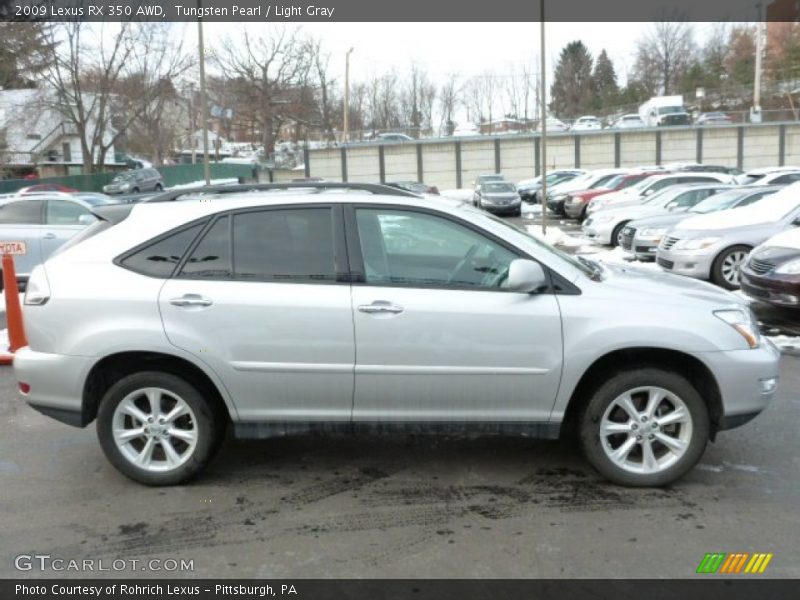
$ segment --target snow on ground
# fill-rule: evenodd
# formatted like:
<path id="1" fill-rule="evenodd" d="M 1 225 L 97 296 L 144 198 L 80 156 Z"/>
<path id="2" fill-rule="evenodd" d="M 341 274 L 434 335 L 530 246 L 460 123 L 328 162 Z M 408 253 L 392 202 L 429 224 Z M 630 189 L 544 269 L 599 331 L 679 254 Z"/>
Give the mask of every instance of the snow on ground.
<path id="1" fill-rule="evenodd" d="M 447 189 L 440 191 L 440 195 L 449 198 L 456 199 L 454 200 L 471 201 L 473 194 L 473 189 Z"/>
<path id="2" fill-rule="evenodd" d="M 6 306 L 5 299 L 4 295 L 0 294 L 0 314 L 4 315 L 6 312 Z M 19 296 L 20 305 L 22 305 L 24 298 L 24 293 L 20 293 Z"/>
<path id="3" fill-rule="evenodd" d="M 795 351 L 800 352 L 800 336 L 774 335 L 776 336 L 766 336 L 780 349 L 784 351 Z"/>
<path id="4" fill-rule="evenodd" d="M 187 188 L 201 187 L 205 185 L 205 180 L 201 180 L 193 182 L 184 184 L 179 184 L 166 189 L 170 190 L 181 189 Z M 219 179 L 214 179 L 210 180 L 210 185 L 221 185 L 238 184 L 239 182 L 238 178 L 223 178 Z"/>

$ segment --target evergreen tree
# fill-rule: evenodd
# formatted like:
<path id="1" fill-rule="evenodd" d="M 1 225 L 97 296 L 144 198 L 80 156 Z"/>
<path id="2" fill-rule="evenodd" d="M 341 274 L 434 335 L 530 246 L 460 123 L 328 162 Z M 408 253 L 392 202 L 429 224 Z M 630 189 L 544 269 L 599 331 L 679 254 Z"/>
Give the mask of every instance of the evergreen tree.
<path id="1" fill-rule="evenodd" d="M 597 58 L 593 72 L 592 79 L 594 94 L 594 100 L 593 105 L 595 109 L 600 109 L 613 107 L 617 105 L 619 101 L 619 88 L 616 73 L 612 62 L 608 56 L 604 48 Z"/>
<path id="2" fill-rule="evenodd" d="M 559 117 L 574 118 L 585 114 L 591 110 L 592 104 L 592 69 L 593 59 L 584 43 L 578 40 L 569 43 L 562 50 L 554 74 L 553 82 L 550 92 L 551 96 L 550 111 Z"/>

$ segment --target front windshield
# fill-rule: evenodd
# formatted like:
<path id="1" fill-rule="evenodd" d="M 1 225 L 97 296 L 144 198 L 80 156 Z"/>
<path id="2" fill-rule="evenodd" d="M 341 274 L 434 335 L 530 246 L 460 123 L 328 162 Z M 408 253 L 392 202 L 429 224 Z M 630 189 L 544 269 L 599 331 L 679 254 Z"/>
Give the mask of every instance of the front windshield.
<path id="1" fill-rule="evenodd" d="M 742 192 L 738 190 L 731 190 L 716 194 L 702 201 L 690 209 L 690 212 L 695 213 L 704 214 L 723 210 L 731 207 L 743 196 Z"/>
<path id="2" fill-rule="evenodd" d="M 589 189 L 605 188 L 610 180 L 617 178 L 613 175 L 607 175 L 600 178 L 591 185 Z"/>
<path id="3" fill-rule="evenodd" d="M 641 203 L 644 205 L 656 205 L 669 202 L 676 193 L 675 189 L 668 186 L 665 188 L 655 192 L 645 198 Z"/>
<path id="4" fill-rule="evenodd" d="M 516 191 L 514 185 L 509 183 L 488 183 L 483 186 L 485 192 L 490 193 L 512 193 Z"/>

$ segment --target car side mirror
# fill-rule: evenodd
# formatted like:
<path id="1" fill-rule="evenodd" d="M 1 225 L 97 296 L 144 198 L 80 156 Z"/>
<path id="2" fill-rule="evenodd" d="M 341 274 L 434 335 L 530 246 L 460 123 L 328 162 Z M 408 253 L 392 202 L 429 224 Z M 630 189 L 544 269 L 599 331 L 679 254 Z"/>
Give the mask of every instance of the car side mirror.
<path id="1" fill-rule="evenodd" d="M 523 293 L 530 293 L 538 291 L 547 285 L 547 278 L 543 268 L 538 262 L 526 259 L 515 259 L 510 263 L 507 281 L 505 288 L 511 291 Z"/>
<path id="2" fill-rule="evenodd" d="M 96 221 L 96 217 L 91 214 L 81 214 L 78 218 L 78 223 L 81 225 L 90 225 Z"/>

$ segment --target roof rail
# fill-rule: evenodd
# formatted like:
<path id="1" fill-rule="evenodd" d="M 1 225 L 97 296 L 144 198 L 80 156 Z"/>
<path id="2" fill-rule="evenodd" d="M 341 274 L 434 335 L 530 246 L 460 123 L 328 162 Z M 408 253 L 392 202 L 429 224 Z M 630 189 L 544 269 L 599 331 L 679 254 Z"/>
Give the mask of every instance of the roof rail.
<path id="1" fill-rule="evenodd" d="M 288 182 L 281 183 L 236 184 L 203 186 L 166 191 L 143 201 L 144 203 L 174 201 L 184 195 L 201 193 L 224 194 L 258 191 L 264 191 L 298 189 L 312 189 L 316 193 L 333 189 L 342 189 L 366 191 L 376 194 L 419 198 L 418 194 L 397 188 L 380 184 L 360 183 L 314 182 Z"/>

